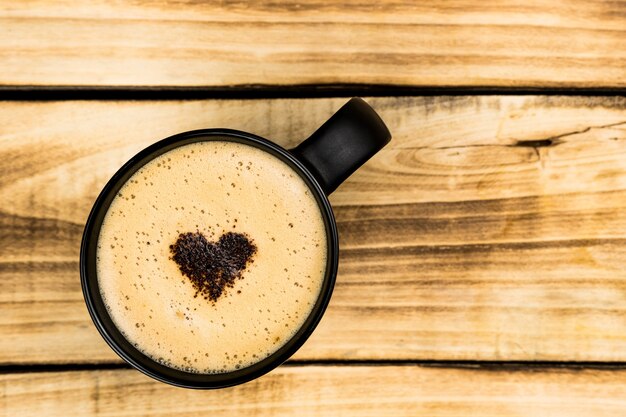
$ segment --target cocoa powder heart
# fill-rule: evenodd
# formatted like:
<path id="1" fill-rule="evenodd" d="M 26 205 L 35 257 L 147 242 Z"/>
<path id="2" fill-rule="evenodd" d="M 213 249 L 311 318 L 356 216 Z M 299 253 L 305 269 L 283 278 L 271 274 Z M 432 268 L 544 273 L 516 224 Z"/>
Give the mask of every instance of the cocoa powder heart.
<path id="1" fill-rule="evenodd" d="M 242 277 L 242 273 L 253 260 L 252 258 L 258 249 L 246 234 L 230 232 L 223 234 L 216 243 L 208 241 L 202 233 L 198 232 L 180 233 L 175 244 L 170 246 L 172 258 L 177 264 L 182 274 L 189 278 L 196 291 L 194 297 L 200 295 L 209 300 L 215 302 L 225 292 L 226 288 L 233 288 L 235 280 Z"/>

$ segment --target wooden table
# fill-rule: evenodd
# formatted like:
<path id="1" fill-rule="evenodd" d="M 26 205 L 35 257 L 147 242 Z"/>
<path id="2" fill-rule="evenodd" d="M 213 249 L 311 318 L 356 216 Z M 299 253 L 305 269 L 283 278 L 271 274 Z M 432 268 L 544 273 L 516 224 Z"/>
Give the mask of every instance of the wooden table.
<path id="1" fill-rule="evenodd" d="M 626 3 L 622 1 L 466 1 L 420 2 L 387 0 L 210 2 L 85 0 L 81 1 L 0 1 L 0 416 L 296 415 L 301 416 L 625 416 L 626 407 Z M 78 276 L 78 249 L 84 222 L 97 193 L 115 170 L 141 148 L 173 133 L 204 127 L 227 127 L 254 132 L 289 147 L 302 140 L 352 95 L 362 95 L 378 110 L 393 132 L 393 142 L 332 194 L 341 240 L 340 272 L 330 307 L 319 328 L 292 360 L 259 380 L 234 388 L 208 392 L 179 389 L 156 382 L 123 364 L 98 335 L 84 307 Z"/>

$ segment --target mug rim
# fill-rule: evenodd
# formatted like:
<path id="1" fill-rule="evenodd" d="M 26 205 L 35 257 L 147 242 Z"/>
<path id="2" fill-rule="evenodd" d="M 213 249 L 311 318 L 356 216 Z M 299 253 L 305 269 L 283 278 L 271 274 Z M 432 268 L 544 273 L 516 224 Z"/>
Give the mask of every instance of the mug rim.
<path id="1" fill-rule="evenodd" d="M 214 128 L 188 131 L 171 136 L 156 142 L 141 150 L 116 171 L 100 192 L 88 216 L 81 241 L 80 256 L 80 273 L 83 296 L 92 321 L 102 337 L 118 356 L 133 367 L 153 379 L 179 387 L 201 389 L 212 389 L 229 387 L 253 380 L 269 372 L 290 358 L 307 340 L 319 323 L 329 303 L 334 287 L 338 266 L 338 236 L 336 223 L 330 203 L 320 184 L 309 170 L 292 154 L 284 148 L 262 137 L 239 130 Z M 327 259 L 325 275 L 319 295 L 311 312 L 293 337 L 276 351 L 262 360 L 244 368 L 230 372 L 209 374 L 190 373 L 164 365 L 144 354 L 122 335 L 120 331 L 115 325 L 105 306 L 100 293 L 96 268 L 96 253 L 101 225 L 111 203 L 118 191 L 132 175 L 147 163 L 157 157 L 178 147 L 201 141 L 226 141 L 250 145 L 269 153 L 280 159 L 298 173 L 308 186 L 317 202 L 323 218 L 327 239 Z"/>

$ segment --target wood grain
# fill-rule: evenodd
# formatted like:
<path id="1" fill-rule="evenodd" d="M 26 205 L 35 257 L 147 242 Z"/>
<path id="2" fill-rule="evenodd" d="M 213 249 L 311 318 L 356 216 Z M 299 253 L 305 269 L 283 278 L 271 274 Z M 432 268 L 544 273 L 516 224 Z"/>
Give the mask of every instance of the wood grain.
<path id="1" fill-rule="evenodd" d="M 0 84 L 15 86 L 187 86 L 222 87 L 239 85 L 368 84 L 423 86 L 449 86 L 623 88 L 626 84 L 626 2 L 567 0 L 556 2 L 533 0 L 522 3 L 511 1 L 476 2 L 465 0 L 418 2 L 399 2 L 395 0 L 303 1 L 206 2 L 186 1 L 145 1 L 121 2 L 110 0 L 81 1 L 1 0 L 0 5 Z"/>
<path id="2" fill-rule="evenodd" d="M 0 388 L 3 416 L 37 417 L 42 415 L 55 416 L 151 416 L 160 415 L 195 416 L 206 413 L 212 416 L 406 416 L 426 415 L 434 417 L 473 416 L 521 416 L 570 417 L 595 415 L 621 417 L 626 406 L 626 388 L 624 371 L 572 370 L 517 371 L 499 372 L 494 370 L 429 368 L 413 366 L 326 366 L 288 367 L 284 366 L 257 380 L 242 386 L 216 391 L 197 391 L 175 388 L 154 381 L 133 370 L 9 374 L 0 376 Z"/>
<path id="3" fill-rule="evenodd" d="M 341 249 L 340 273 L 330 307 L 319 328 L 295 358 L 302 359 L 377 359 L 626 361 L 626 97 L 495 97 L 377 98 L 369 100 L 392 128 L 392 143 L 330 196 L 339 222 Z M 339 107 L 345 99 L 302 99 L 294 100 L 228 100 L 141 102 L 0 102 L 0 304 L 0 364 L 119 361 L 96 333 L 83 304 L 78 275 L 78 250 L 83 224 L 96 195 L 112 173 L 136 152 L 156 140 L 184 130 L 220 126 L 247 130 L 270 138 L 288 147 L 298 143 Z"/>

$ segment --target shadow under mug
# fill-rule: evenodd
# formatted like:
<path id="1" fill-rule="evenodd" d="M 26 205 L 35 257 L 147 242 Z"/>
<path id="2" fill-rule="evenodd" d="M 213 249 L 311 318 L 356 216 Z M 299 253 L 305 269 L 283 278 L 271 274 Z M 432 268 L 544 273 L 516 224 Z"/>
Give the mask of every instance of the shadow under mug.
<path id="1" fill-rule="evenodd" d="M 391 140 L 390 133 L 376 112 L 362 99 L 352 98 L 313 134 L 294 149 L 287 150 L 265 139 L 246 132 L 227 129 L 210 129 L 191 131 L 175 135 L 160 141 L 139 152 L 114 174 L 99 195 L 87 220 L 81 244 L 80 263 L 81 284 L 87 308 L 96 327 L 109 346 L 123 359 L 135 368 L 154 379 L 180 387 L 206 389 L 227 387 L 243 383 L 261 376 L 283 363 L 299 349 L 317 326 L 330 300 L 338 268 L 338 237 L 335 219 L 327 197 L 350 175 Z M 96 251 L 101 226 L 108 208 L 120 189 L 131 176 L 152 159 L 177 147 L 200 141 L 231 141 L 256 147 L 280 159 L 301 176 L 315 197 L 322 214 L 326 231 L 328 246 L 326 271 L 320 294 L 305 322 L 290 340 L 268 357 L 250 366 L 227 373 L 205 374 L 191 373 L 165 366 L 146 356 L 124 337 L 114 324 L 106 308 L 99 290 L 96 268 Z"/>

